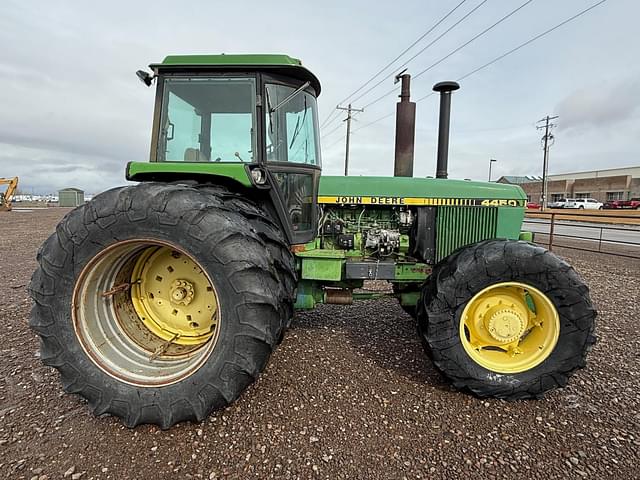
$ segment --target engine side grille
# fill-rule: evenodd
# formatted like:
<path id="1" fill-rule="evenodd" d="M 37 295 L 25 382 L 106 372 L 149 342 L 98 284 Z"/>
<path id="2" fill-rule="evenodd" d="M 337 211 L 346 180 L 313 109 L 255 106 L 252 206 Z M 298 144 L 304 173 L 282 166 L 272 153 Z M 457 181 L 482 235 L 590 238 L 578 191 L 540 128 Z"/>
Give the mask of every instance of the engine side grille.
<path id="1" fill-rule="evenodd" d="M 497 229 L 498 208 L 494 207 L 460 206 L 439 206 L 437 214 L 436 227 L 437 231 L 436 238 L 436 261 L 438 262 L 460 247 L 486 239 L 495 238 Z"/>

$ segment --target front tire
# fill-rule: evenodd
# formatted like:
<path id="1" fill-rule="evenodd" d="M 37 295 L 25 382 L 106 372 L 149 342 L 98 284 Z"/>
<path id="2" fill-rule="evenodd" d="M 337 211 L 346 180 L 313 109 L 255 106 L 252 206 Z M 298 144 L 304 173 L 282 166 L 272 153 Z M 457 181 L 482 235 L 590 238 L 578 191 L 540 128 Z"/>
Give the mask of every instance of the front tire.
<path id="1" fill-rule="evenodd" d="M 96 415 L 108 413 L 121 418 L 129 428 L 146 422 L 167 428 L 180 421 L 205 419 L 212 410 L 229 405 L 259 376 L 290 318 L 294 284 L 282 281 L 284 269 L 293 280 L 296 273 L 288 271 L 289 259 L 274 259 L 274 253 L 287 254 L 283 237 L 264 213 L 258 226 L 252 216 L 260 213 L 260 208 L 222 188 L 150 183 L 110 190 L 68 214 L 38 252 L 39 267 L 32 277 L 30 292 L 34 302 L 30 324 L 40 337 L 42 362 L 59 370 L 64 390 L 85 397 Z"/>
<path id="2" fill-rule="evenodd" d="M 522 241 L 489 240 L 460 249 L 437 265 L 425 283 L 418 307 L 418 327 L 426 350 L 437 368 L 456 388 L 470 391 L 479 396 L 508 399 L 539 398 L 547 391 L 564 386 L 574 371 L 585 366 L 586 356 L 595 340 L 594 331 L 596 313 L 591 303 L 587 287 L 572 267 L 545 249 Z"/>

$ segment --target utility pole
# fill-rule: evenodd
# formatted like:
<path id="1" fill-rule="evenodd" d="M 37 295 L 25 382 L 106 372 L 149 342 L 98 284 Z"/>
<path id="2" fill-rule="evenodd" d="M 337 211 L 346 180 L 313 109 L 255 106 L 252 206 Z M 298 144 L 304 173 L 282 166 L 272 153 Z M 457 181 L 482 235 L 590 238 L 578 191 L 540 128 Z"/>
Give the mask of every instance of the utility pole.
<path id="1" fill-rule="evenodd" d="M 354 111 L 359 113 L 364 111 L 364 109 L 358 109 L 352 108 L 352 104 L 348 104 L 347 108 L 339 106 L 335 108 L 339 110 L 347 111 L 347 118 L 343 121 L 346 121 L 347 125 L 346 141 L 345 160 L 345 171 L 344 175 L 347 176 L 348 174 L 349 153 L 350 141 L 350 137 L 352 114 Z"/>
<path id="2" fill-rule="evenodd" d="M 492 163 L 497 162 L 497 160 L 495 159 L 490 159 L 489 164 L 489 170 L 488 181 L 491 182 L 492 170 Z"/>
<path id="3" fill-rule="evenodd" d="M 554 136 L 550 131 L 557 125 L 550 122 L 555 119 L 559 116 L 550 116 L 548 115 L 536 123 L 545 123 L 536 127 L 539 130 L 544 129 L 545 132 L 542 138 L 543 149 L 544 153 L 543 158 L 543 177 L 542 182 L 541 205 L 541 209 L 543 210 L 547 209 L 548 203 L 548 166 L 549 148 L 554 142 Z"/>

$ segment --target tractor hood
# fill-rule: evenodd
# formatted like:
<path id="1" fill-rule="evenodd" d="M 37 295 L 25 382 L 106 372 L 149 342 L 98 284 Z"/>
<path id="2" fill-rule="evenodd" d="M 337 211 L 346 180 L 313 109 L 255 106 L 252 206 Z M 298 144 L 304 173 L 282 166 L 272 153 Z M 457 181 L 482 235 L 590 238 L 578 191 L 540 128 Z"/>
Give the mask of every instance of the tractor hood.
<path id="1" fill-rule="evenodd" d="M 444 179 L 400 177 L 336 176 L 323 176 L 320 181 L 318 203 L 401 205 L 425 205 L 500 206 L 525 207 L 526 196 L 520 186 L 485 182 Z"/>

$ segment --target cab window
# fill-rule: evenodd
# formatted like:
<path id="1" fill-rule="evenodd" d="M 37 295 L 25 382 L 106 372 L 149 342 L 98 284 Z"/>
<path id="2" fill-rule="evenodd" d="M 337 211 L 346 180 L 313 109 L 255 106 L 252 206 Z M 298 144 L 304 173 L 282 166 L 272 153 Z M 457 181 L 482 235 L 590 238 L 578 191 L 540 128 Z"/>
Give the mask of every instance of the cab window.
<path id="1" fill-rule="evenodd" d="M 255 114 L 256 98 L 256 83 L 254 78 L 183 78 L 166 78 L 164 82 L 163 104 L 158 149 L 158 161 L 211 162 L 253 162 L 256 156 L 256 118 Z"/>
<path id="2" fill-rule="evenodd" d="M 276 162 L 289 162 L 319 166 L 320 161 L 318 142 L 316 97 L 307 92 L 301 91 L 291 97 L 296 91 L 295 87 L 273 84 L 266 84 L 265 128 L 266 132 L 266 147 L 267 161 Z"/>

